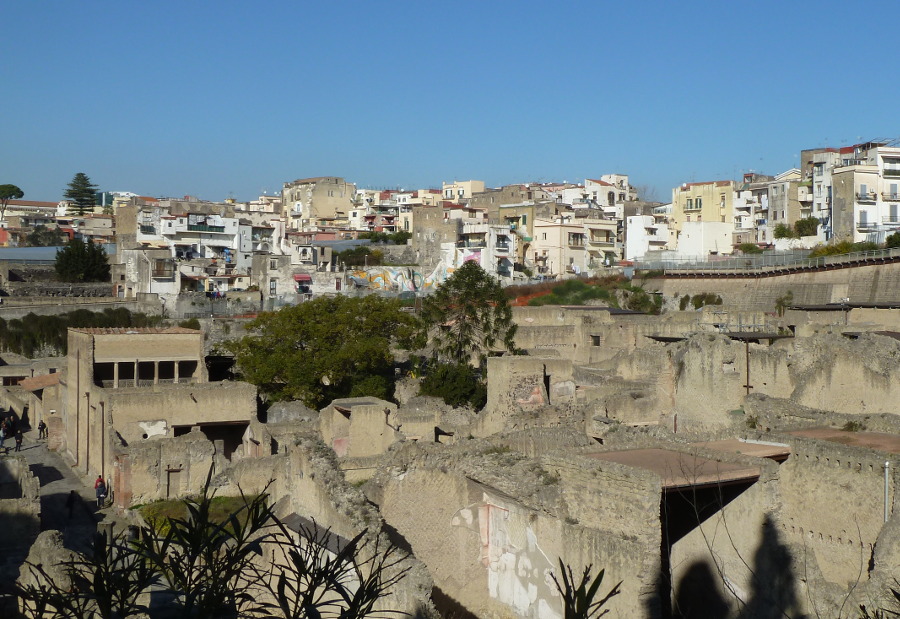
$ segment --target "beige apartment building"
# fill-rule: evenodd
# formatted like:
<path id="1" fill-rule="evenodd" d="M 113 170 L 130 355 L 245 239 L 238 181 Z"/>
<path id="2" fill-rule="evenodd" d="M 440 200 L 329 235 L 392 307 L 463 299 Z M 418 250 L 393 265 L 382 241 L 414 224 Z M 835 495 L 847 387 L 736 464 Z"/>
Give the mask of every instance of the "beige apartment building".
<path id="1" fill-rule="evenodd" d="M 472 198 L 473 195 L 485 191 L 485 185 L 484 181 L 477 180 L 459 181 L 442 182 L 442 195 L 445 200 L 457 201 Z"/>
<path id="2" fill-rule="evenodd" d="M 735 181 L 718 181 L 685 183 L 672 190 L 672 212 L 671 216 L 672 226 L 676 234 L 680 233 L 684 222 L 716 222 L 733 224 L 735 215 L 733 202 L 736 188 Z"/>
<path id="3" fill-rule="evenodd" d="M 298 230 L 312 230 L 324 228 L 347 220 L 357 194 L 356 186 L 339 177 L 314 177 L 312 178 L 300 179 L 284 184 L 282 192 L 282 208 L 291 229 Z"/>

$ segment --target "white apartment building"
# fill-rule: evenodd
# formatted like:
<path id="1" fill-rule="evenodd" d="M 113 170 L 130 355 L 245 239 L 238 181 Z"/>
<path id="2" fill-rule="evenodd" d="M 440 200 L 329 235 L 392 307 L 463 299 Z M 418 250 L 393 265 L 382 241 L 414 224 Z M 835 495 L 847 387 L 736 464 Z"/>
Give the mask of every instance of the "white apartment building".
<path id="1" fill-rule="evenodd" d="M 499 225 L 489 224 L 484 221 L 464 220 L 458 237 L 452 262 L 457 267 L 468 261 L 476 261 L 485 271 L 499 278 L 512 278 L 516 253 L 517 238 L 508 225 Z"/>
<path id="2" fill-rule="evenodd" d="M 671 249 L 670 242 L 674 241 L 674 236 L 670 231 L 665 217 L 659 217 L 655 215 L 637 215 L 626 218 L 624 259 L 629 261 L 640 260 L 650 251 L 655 251 Z"/>

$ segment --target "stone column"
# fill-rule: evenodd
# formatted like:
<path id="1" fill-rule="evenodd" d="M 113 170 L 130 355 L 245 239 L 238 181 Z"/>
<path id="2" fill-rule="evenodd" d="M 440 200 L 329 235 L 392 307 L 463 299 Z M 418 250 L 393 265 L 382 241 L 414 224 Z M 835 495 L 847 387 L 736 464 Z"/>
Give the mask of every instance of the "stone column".
<path id="1" fill-rule="evenodd" d="M 114 362 L 114 367 L 113 386 L 115 389 L 119 388 L 119 362 Z"/>

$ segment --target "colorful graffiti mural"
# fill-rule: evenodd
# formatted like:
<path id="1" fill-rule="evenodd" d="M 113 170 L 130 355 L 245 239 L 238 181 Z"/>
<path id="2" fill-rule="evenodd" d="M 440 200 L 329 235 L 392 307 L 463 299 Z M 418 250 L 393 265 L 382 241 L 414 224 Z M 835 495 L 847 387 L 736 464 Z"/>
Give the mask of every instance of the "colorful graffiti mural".
<path id="1" fill-rule="evenodd" d="M 349 271 L 348 276 L 352 282 L 358 286 L 370 288 L 378 290 L 400 292 L 412 292 L 428 290 L 442 283 L 455 270 L 441 263 L 434 269 L 430 275 L 426 276 L 410 267 L 379 266 Z"/>

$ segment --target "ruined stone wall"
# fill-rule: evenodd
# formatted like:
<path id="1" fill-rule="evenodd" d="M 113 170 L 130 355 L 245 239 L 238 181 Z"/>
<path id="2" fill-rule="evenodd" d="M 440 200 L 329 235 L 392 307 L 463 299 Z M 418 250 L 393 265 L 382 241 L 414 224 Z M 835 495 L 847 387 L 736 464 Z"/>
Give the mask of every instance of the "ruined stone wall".
<path id="1" fill-rule="evenodd" d="M 849 340 L 838 335 L 821 335 L 815 337 L 796 340 L 792 362 L 791 373 L 795 387 L 791 396 L 793 400 L 808 407 L 837 412 L 860 414 L 897 413 L 897 403 L 900 399 L 900 342 L 887 337 L 865 335 L 856 340 Z"/>
<path id="2" fill-rule="evenodd" d="M 676 376 L 673 412 L 678 415 L 679 429 L 717 429 L 729 424 L 728 411 L 740 409 L 746 392 L 747 371 L 747 355 L 745 344 L 720 335 L 699 335 L 679 343 L 671 344 L 669 349 Z M 753 387 L 752 391 L 776 397 L 789 397 L 793 388 L 788 365 L 788 356 L 784 351 L 761 345 L 750 344 L 750 383 Z"/>
<path id="3" fill-rule="evenodd" d="M 157 435 L 171 435 L 172 426 L 210 423 L 246 422 L 255 417 L 257 389 L 248 383 L 233 381 L 180 385 L 155 385 L 150 387 L 125 388 L 114 390 L 104 390 L 110 422 L 129 445 Z"/>
<path id="4" fill-rule="evenodd" d="M 506 419 L 515 414 L 524 411 L 532 411 L 547 405 L 564 405 L 574 403 L 576 394 L 572 363 L 570 359 L 542 358 L 523 356 L 505 356 L 488 358 L 488 393 L 486 407 L 482 412 L 477 425 L 477 435 L 484 436 L 502 430 Z"/>
<path id="5" fill-rule="evenodd" d="M 670 557 L 673 603 L 679 611 L 690 617 L 704 608 L 711 616 L 738 616 L 743 610 L 748 617 L 781 616 L 782 611 L 789 616 L 797 616 L 808 611 L 808 599 L 803 580 L 797 577 L 803 572 L 802 564 L 795 566 L 793 560 L 797 547 L 789 543 L 774 515 L 779 502 L 778 482 L 773 481 L 776 471 L 768 470 L 762 478 L 729 502 L 721 498 L 725 493 L 709 492 L 693 495 L 696 510 L 694 528 L 673 544 Z M 720 508 L 708 517 L 700 512 L 706 501 L 718 502 Z M 685 512 L 684 518 L 691 519 L 691 505 L 674 497 L 672 503 Z M 801 569 L 789 576 L 794 566 Z M 769 470 L 777 467 L 772 462 Z"/>
<path id="6" fill-rule="evenodd" d="M 227 465 L 219 449 L 200 432 L 192 432 L 179 437 L 155 439 L 136 443 L 119 449 L 113 460 L 112 477 L 115 501 L 121 508 L 162 499 L 176 498 L 197 493 L 202 489 L 211 467 L 216 472 L 221 470 Z"/>
<path id="7" fill-rule="evenodd" d="M 40 521 L 41 513 L 39 492 L 40 484 L 38 479 L 31 471 L 25 458 L 20 456 L 6 456 L 0 463 L 0 540 L 0 575 L 7 577 L 11 576 L 10 569 L 17 567 L 27 555 L 28 549 L 40 532 Z"/>
<path id="8" fill-rule="evenodd" d="M 813 304 L 836 303 L 847 297 L 857 303 L 895 302 L 900 296 L 900 263 L 890 263 L 846 268 L 827 271 L 794 273 L 761 278 L 664 278 L 648 280 L 646 284 L 647 289 L 659 290 L 667 297 L 688 294 L 693 295 L 712 291 L 722 296 L 725 305 L 748 310 L 774 311 L 777 299 L 792 292 L 794 304 Z"/>
<path id="9" fill-rule="evenodd" d="M 435 452 L 384 471 L 374 478 L 379 488 L 377 500 L 387 522 L 403 535 L 433 575 L 436 586 L 478 617 L 562 617 L 560 600 L 548 577 L 557 568 L 559 557 L 577 572 L 589 563 L 606 569 L 605 589 L 623 579 L 622 593 L 609 604 L 615 616 L 646 617 L 646 602 L 655 595 L 647 584 L 658 571 L 659 528 L 658 513 L 659 480 L 655 476 L 604 463 L 548 457 L 533 462 L 511 452 L 488 455 L 486 460 L 462 450 L 455 457 Z"/>
<path id="10" fill-rule="evenodd" d="M 330 527 L 333 532 L 349 540 L 364 530 L 368 530 L 370 539 L 381 534 L 382 516 L 367 500 L 361 490 L 351 486 L 345 481 L 333 452 L 318 438 L 311 435 L 299 438 L 288 450 L 285 470 L 287 474 L 278 484 L 272 496 L 277 499 L 284 498 L 288 505 L 282 508 L 282 516 L 293 512 L 324 527 Z M 420 616 L 430 616 L 434 608 L 430 605 L 432 581 L 425 567 L 415 558 L 410 557 L 400 567 L 410 566 L 411 571 L 398 586 L 393 588 L 390 595 L 382 601 L 383 608 L 390 608 Z M 382 537 L 382 545 L 387 540 Z"/>
<path id="11" fill-rule="evenodd" d="M 397 430 L 396 405 L 386 401 L 374 398 L 365 398 L 370 404 L 350 403 L 353 399 L 337 400 L 321 411 L 319 415 L 319 429 L 323 439 L 335 452 L 341 458 L 364 458 L 381 454 L 395 441 L 402 436 Z"/>
<path id="12" fill-rule="evenodd" d="M 892 461 L 888 487 L 889 514 L 893 514 L 897 491 L 897 458 L 887 458 L 874 451 L 830 442 L 786 437 L 791 446 L 792 454 L 779 470 L 779 491 L 781 502 L 779 522 L 784 537 L 814 557 L 825 580 L 844 586 L 866 573 L 873 549 L 883 526 L 884 460 Z"/>

